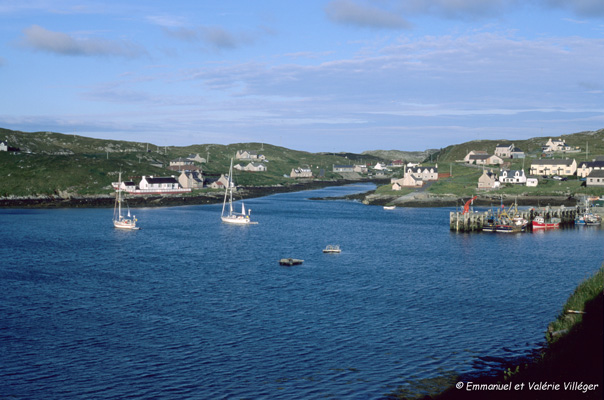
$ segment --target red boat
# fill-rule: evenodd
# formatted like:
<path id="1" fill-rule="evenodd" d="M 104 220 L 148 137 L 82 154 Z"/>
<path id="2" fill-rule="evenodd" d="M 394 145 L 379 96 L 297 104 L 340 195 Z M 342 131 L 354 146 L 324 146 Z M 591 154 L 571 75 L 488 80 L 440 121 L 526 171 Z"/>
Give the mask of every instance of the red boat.
<path id="1" fill-rule="evenodd" d="M 532 221 L 532 225 L 533 229 L 554 229 L 559 228 L 561 222 L 560 218 L 552 218 L 547 220 L 542 216 L 538 216 Z"/>

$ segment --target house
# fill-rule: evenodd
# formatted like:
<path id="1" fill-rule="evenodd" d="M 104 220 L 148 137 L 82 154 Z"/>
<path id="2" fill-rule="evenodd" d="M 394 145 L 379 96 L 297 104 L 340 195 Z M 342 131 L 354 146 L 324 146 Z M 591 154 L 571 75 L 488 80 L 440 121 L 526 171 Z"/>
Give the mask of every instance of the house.
<path id="1" fill-rule="evenodd" d="M 497 144 L 494 154 L 501 158 L 525 158 L 524 152 L 518 148 L 513 145 L 515 144 L 507 145 L 501 145 Z"/>
<path id="2" fill-rule="evenodd" d="M 178 181 L 181 187 L 186 188 L 195 189 L 199 189 L 203 188 L 204 181 L 202 173 L 198 171 L 185 171 L 183 170 L 178 178 Z"/>
<path id="3" fill-rule="evenodd" d="M 581 150 L 578 147 L 574 149 L 567 145 L 566 146 L 565 140 L 560 139 L 554 140 L 550 138 L 542 148 L 543 153 L 566 152 L 578 152 Z"/>
<path id="4" fill-rule="evenodd" d="M 223 174 L 217 179 L 208 179 L 209 182 L 207 186 L 214 189 L 223 189 L 227 187 L 228 183 L 228 177 Z"/>
<path id="5" fill-rule="evenodd" d="M 333 168 L 333 172 L 354 172 L 354 166 L 352 165 L 335 165 L 334 163 Z"/>
<path id="6" fill-rule="evenodd" d="M 593 170 L 586 178 L 586 186 L 604 186 L 604 170 Z"/>
<path id="7" fill-rule="evenodd" d="M 567 176 L 574 175 L 577 170 L 577 165 L 575 159 L 544 159 L 536 160 L 531 163 L 529 175 L 562 175 Z"/>
<path id="8" fill-rule="evenodd" d="M 237 159 L 257 159 L 264 160 L 265 156 L 261 154 L 260 154 L 256 151 L 242 150 L 238 150 L 235 157 Z"/>
<path id="9" fill-rule="evenodd" d="M 395 168 L 399 168 L 404 166 L 404 161 L 400 160 L 395 160 L 391 162 L 389 166 Z"/>
<path id="10" fill-rule="evenodd" d="M 526 157 L 524 152 L 520 149 L 517 147 L 513 147 L 513 148 L 510 154 L 510 158 L 515 159 L 523 159 Z"/>
<path id="11" fill-rule="evenodd" d="M 592 171 L 597 170 L 604 170 L 604 161 L 599 161 L 595 160 L 591 162 L 581 162 L 578 167 L 576 172 L 578 177 L 582 178 L 586 178 Z"/>
<path id="12" fill-rule="evenodd" d="M 417 178 L 410 174 L 406 174 L 404 178 L 396 179 L 391 179 L 392 190 L 396 191 L 400 190 L 404 187 L 419 187 L 423 186 L 424 182 L 420 179 Z"/>
<path id="13" fill-rule="evenodd" d="M 525 184 L 527 179 L 524 170 L 502 170 L 498 180 L 502 183 Z"/>
<path id="14" fill-rule="evenodd" d="M 434 181 L 438 180 L 438 164 L 433 167 L 420 167 L 422 166 L 414 167 L 407 167 L 405 170 L 405 175 L 411 175 L 417 179 L 421 179 L 423 181 Z"/>
<path id="15" fill-rule="evenodd" d="M 0 141 L 0 151 L 8 151 L 8 146 L 6 142 L 4 141 Z"/>
<path id="16" fill-rule="evenodd" d="M 483 169 L 483 174 L 479 177 L 478 182 L 478 189 L 486 190 L 500 187 L 500 183 L 496 174 L 492 170 L 488 171 Z"/>
<path id="17" fill-rule="evenodd" d="M 483 154 L 475 154 L 469 156 L 468 164 L 483 165 L 499 165 L 503 164 L 503 159 L 495 155 Z"/>
<path id="18" fill-rule="evenodd" d="M 538 179 L 536 178 L 527 178 L 526 182 L 526 186 L 529 187 L 534 187 L 538 186 Z"/>
<path id="19" fill-rule="evenodd" d="M 471 150 L 464 158 L 464 162 L 467 163 L 471 163 L 470 161 L 470 157 L 476 155 L 485 155 L 489 154 L 485 151 L 475 150 Z"/>
<path id="20" fill-rule="evenodd" d="M 303 166 L 296 169 L 292 169 L 290 176 L 292 178 L 312 178 L 312 172 L 311 168 L 307 166 Z"/>
<path id="21" fill-rule="evenodd" d="M 263 172 L 267 171 L 267 167 L 264 164 L 260 163 L 251 162 L 244 166 L 243 169 L 244 171 L 253 172 Z"/>
<path id="22" fill-rule="evenodd" d="M 187 158 L 176 158 L 178 159 L 171 160 L 168 169 L 175 171 L 199 171 L 200 169 L 198 166 L 194 165 L 194 161 L 191 160 Z"/>
<path id="23" fill-rule="evenodd" d="M 201 163 L 205 163 L 208 161 L 204 158 L 199 156 L 199 154 L 192 154 L 186 157 L 186 158 L 191 161 Z"/>
<path id="24" fill-rule="evenodd" d="M 143 176 L 139 184 L 137 189 L 129 193 L 138 194 L 162 194 L 175 193 L 190 192 L 192 188 L 182 188 L 177 180 L 174 176 L 169 177 L 165 177 Z"/>
<path id="25" fill-rule="evenodd" d="M 387 169 L 386 165 L 378 162 L 373 168 L 375 170 L 383 170 Z"/>
<path id="26" fill-rule="evenodd" d="M 353 172 L 361 173 L 362 174 L 366 174 L 368 173 L 368 169 L 366 165 L 354 165 L 353 170 Z"/>

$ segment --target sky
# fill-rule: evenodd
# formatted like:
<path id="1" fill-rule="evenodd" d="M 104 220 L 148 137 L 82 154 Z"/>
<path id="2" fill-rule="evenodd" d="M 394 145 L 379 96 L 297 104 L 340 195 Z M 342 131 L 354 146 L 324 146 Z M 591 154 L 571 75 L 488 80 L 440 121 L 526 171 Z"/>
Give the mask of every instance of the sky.
<path id="1" fill-rule="evenodd" d="M 0 127 L 24 131 L 50 131 L 98 138 L 146 142 L 162 146 L 261 142 L 309 152 L 360 152 L 374 149 L 420 151 L 476 140 L 519 140 L 540 136 L 550 137 L 604 128 L 604 1 L 600 0 L 240 0 L 118 0 L 0 0 Z"/>

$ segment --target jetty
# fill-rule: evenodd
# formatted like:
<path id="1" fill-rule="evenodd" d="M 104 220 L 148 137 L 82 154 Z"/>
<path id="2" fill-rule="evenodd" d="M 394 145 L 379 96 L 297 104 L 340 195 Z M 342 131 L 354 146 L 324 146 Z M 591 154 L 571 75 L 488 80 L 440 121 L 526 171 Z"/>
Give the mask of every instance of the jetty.
<path id="1" fill-rule="evenodd" d="M 489 219 L 493 217 L 493 210 L 481 212 L 472 212 L 467 210 L 450 212 L 450 230 L 458 232 L 467 232 L 482 231 L 485 224 Z M 523 210 L 517 210 L 516 214 L 529 221 L 529 226 L 537 215 L 543 215 L 546 219 L 554 217 L 560 218 L 562 226 L 574 224 L 576 215 L 584 212 L 585 208 L 580 206 L 570 207 L 562 206 L 558 207 L 550 207 L 534 208 Z"/>

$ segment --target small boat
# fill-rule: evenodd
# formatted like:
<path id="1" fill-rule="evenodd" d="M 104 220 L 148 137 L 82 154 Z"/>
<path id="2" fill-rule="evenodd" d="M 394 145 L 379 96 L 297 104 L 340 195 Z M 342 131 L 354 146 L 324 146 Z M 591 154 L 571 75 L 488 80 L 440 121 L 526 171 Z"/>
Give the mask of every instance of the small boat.
<path id="1" fill-rule="evenodd" d="M 575 224 L 577 225 L 588 226 L 594 226 L 601 225 L 601 218 L 599 215 L 591 213 L 592 212 L 587 212 L 585 213 L 577 216 L 575 220 Z"/>
<path id="2" fill-rule="evenodd" d="M 328 245 L 324 250 L 323 248 L 323 253 L 341 253 L 341 249 L 340 249 L 339 245 Z"/>
<path id="3" fill-rule="evenodd" d="M 298 265 L 302 264 L 304 260 L 299 259 L 287 258 L 282 258 L 284 259 L 280 259 L 279 264 L 289 266 Z"/>
<path id="4" fill-rule="evenodd" d="M 547 219 L 540 215 L 537 215 L 532 222 L 532 226 L 533 230 L 538 229 L 556 229 L 560 227 L 561 219 L 556 217 L 551 218 Z"/>
<path id="5" fill-rule="evenodd" d="M 386 210 L 393 210 L 397 207 L 393 205 L 391 206 L 383 206 L 383 209 Z"/>
<path id="6" fill-rule="evenodd" d="M 135 230 L 139 230 L 140 228 L 136 226 L 137 220 L 135 216 L 131 216 L 129 208 L 128 209 L 127 216 L 123 216 L 121 206 L 122 201 L 122 197 L 121 192 L 122 192 L 121 181 L 121 173 L 120 171 L 117 191 L 116 200 L 114 207 L 114 214 L 113 221 L 114 227 L 120 229 Z"/>
<path id="7" fill-rule="evenodd" d="M 233 167 L 233 161 L 231 158 L 231 161 L 228 179 L 228 183 L 225 192 L 221 217 L 221 220 L 226 223 L 233 224 L 242 225 L 253 224 L 257 224 L 257 222 L 252 222 L 250 218 L 251 210 L 248 209 L 246 214 L 245 204 L 241 201 L 241 212 L 234 211 L 233 206 L 233 201 L 232 197 L 234 185 L 232 181 Z M 228 211 L 225 216 L 225 209 L 227 205 L 227 197 L 228 199 Z"/>

